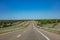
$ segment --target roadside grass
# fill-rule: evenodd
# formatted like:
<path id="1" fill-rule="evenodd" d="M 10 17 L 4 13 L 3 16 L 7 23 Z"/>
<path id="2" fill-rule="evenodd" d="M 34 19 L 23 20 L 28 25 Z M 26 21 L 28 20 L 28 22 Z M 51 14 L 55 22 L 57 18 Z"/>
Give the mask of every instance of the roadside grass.
<path id="1" fill-rule="evenodd" d="M 53 26 L 47 28 L 55 28 L 55 26 L 59 23 L 53 23 Z"/>
<path id="2" fill-rule="evenodd" d="M 38 27 L 36 28 L 40 28 L 44 30 L 48 30 L 47 31 L 55 33 L 60 34 L 60 29 L 56 29 L 55 27 L 59 22 L 60 24 L 60 20 L 40 20 L 40 22 L 39 20 L 37 25 Z M 51 26 L 43 27 L 47 24 L 54 24 Z"/>
<path id="3" fill-rule="evenodd" d="M 59 22 L 55 23 L 50 23 L 53 24 L 53 25 L 49 27 L 50 26 L 46 27 L 43 26 L 47 24 L 46 23 L 42 23 L 38 24 L 40 23 L 37 24 L 38 28 L 40 28 L 47 31 L 55 33 L 60 34 L 60 29 L 56 29 L 55 27 L 58 23 Z"/>
<path id="4" fill-rule="evenodd" d="M 54 27 L 58 24 L 54 24 L 52 27 L 48 27 L 48 28 L 41 26 L 43 27 L 38 26 L 37 28 L 38 28 L 51 32 L 58 34 L 60 34 L 60 29 L 55 29 Z"/>
<path id="5" fill-rule="evenodd" d="M 60 34 L 60 29 L 50 28 L 39 27 L 42 29 L 50 32 L 52 32 L 58 34 Z"/>
<path id="6" fill-rule="evenodd" d="M 27 24 L 25 23 L 21 24 L 22 25 L 19 24 L 11 27 L 1 28 L 0 29 L 0 34 L 6 33 L 9 32 L 13 32 L 14 31 L 23 29 L 27 27 L 28 26 L 28 22 Z"/>

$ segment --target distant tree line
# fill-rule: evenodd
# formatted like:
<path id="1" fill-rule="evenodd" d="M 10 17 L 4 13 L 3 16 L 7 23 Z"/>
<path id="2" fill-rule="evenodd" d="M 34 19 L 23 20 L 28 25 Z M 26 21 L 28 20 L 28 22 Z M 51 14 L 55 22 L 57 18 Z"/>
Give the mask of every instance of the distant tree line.
<path id="1" fill-rule="evenodd" d="M 52 24 L 53 23 L 55 25 L 60 22 L 60 20 L 56 20 L 58 19 L 54 20 L 38 20 L 38 24 L 36 24 L 41 26 L 47 24 Z"/>
<path id="2" fill-rule="evenodd" d="M 8 27 L 14 25 L 18 24 L 16 23 L 19 22 L 20 23 L 25 21 L 21 20 L 0 20 L 0 28 Z"/>

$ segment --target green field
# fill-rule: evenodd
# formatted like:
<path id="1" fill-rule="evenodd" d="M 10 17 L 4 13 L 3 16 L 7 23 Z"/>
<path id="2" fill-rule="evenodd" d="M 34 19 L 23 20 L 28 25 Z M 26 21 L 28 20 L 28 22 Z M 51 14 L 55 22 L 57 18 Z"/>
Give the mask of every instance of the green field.
<path id="1" fill-rule="evenodd" d="M 52 32 L 59 34 L 60 34 L 60 28 L 58 28 L 58 23 L 60 26 L 59 22 L 60 24 L 60 20 L 56 19 L 51 20 L 51 19 L 47 20 L 38 20 L 38 22 L 37 26 L 40 26 L 37 28 L 39 28 Z M 56 26 L 57 24 L 57 28 L 55 28 Z M 49 24 L 50 24 L 50 25 L 49 26 Z"/>

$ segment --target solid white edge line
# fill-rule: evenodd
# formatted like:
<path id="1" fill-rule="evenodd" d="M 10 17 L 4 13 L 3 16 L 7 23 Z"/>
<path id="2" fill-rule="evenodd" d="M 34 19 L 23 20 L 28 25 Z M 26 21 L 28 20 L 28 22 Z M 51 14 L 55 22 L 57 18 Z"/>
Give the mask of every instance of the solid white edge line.
<path id="1" fill-rule="evenodd" d="M 35 30 L 36 30 L 43 36 L 48 40 L 50 40 L 48 37 L 41 32 L 35 27 L 33 26 Z"/>

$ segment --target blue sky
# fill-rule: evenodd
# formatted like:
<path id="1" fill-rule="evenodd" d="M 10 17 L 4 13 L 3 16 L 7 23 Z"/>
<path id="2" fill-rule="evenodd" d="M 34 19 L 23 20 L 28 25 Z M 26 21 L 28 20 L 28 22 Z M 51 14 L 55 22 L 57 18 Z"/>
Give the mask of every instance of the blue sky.
<path id="1" fill-rule="evenodd" d="M 60 19 L 60 0 L 0 0 L 0 19 L 9 19 L 7 20 L 12 19 Z"/>

